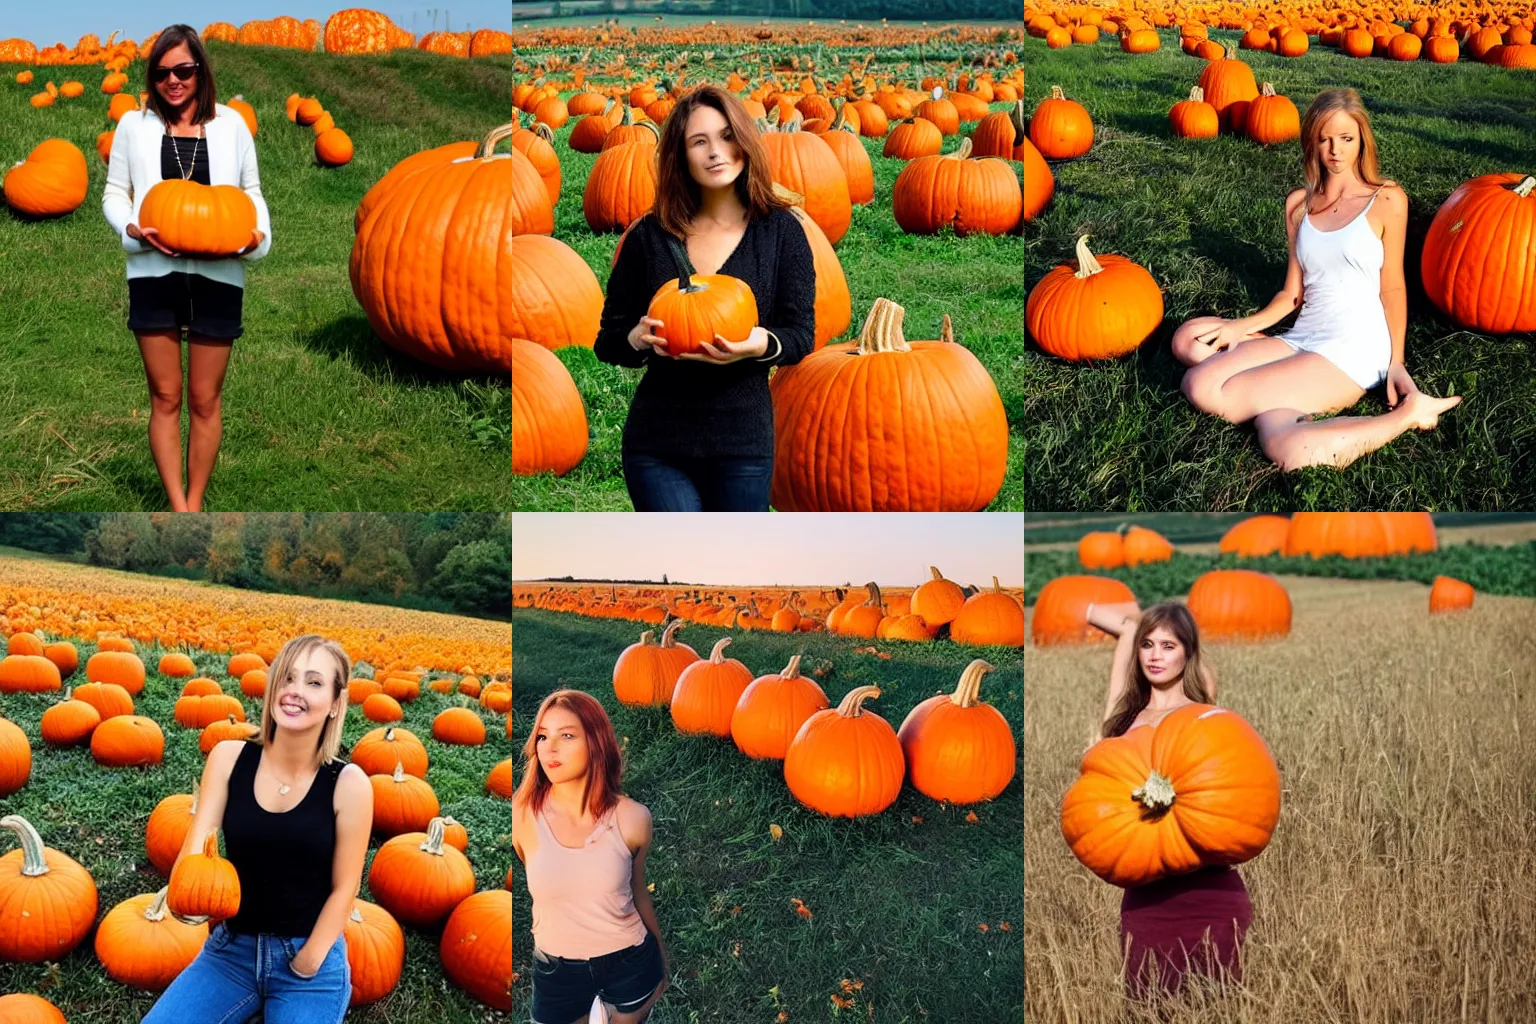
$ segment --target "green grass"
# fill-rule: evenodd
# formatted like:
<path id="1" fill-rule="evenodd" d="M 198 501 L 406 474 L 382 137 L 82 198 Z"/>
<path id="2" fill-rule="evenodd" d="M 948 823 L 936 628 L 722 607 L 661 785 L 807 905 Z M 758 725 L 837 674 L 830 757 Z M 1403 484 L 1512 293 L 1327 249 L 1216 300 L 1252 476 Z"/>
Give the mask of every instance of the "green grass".
<path id="1" fill-rule="evenodd" d="M 1019 334 L 1024 294 L 1018 268 L 1022 245 L 1019 236 L 906 235 L 895 222 L 890 203 L 894 181 L 905 162 L 881 157 L 884 139 L 863 139 L 875 172 L 875 200 L 854 210 L 851 228 L 836 248 L 852 295 L 853 318 L 846 334 L 830 343 L 853 339 L 875 298 L 884 296 L 906 307 L 905 332 L 909 339 L 937 338 L 942 314 L 950 313 L 956 338 L 981 360 L 997 385 L 1010 427 L 1008 470 L 1003 486 L 987 511 L 1015 511 L 1024 508 L 1023 431 L 1025 401 L 1020 372 L 1022 354 Z M 562 478 L 547 474 L 517 478 L 513 485 L 514 509 L 563 511 L 631 510 L 620 462 L 622 429 L 633 393 L 644 372 L 600 363 L 589 349 L 568 347 L 556 353 L 571 372 L 586 404 L 591 435 L 585 460 Z M 574 119 L 556 134 L 556 149 L 562 164 L 562 195 L 556 210 L 556 237 L 567 243 L 588 262 L 605 287 L 619 235 L 592 233 L 582 211 L 582 190 L 597 155 L 572 152 L 566 142 L 576 123 Z M 945 151 L 953 150 L 958 140 L 946 138 Z"/>
<path id="2" fill-rule="evenodd" d="M 355 207 L 368 188 L 399 160 L 426 147 L 478 137 L 506 120 L 511 57 L 463 61 L 409 50 L 382 56 L 346 56 L 214 43 L 209 47 L 221 99 L 243 94 L 258 114 L 257 153 L 275 241 L 270 256 L 247 267 L 243 336 L 236 343 L 223 394 L 224 439 L 205 505 L 206 509 L 333 510 L 397 507 L 420 509 L 508 508 L 509 394 L 505 379 L 448 375 L 395 353 L 375 337 L 351 290 L 348 272 Z M 0 247 L 7 255 L 1 278 L 0 357 L 8 368 L 0 394 L 0 508 L 76 510 L 164 509 L 167 502 L 148 450 L 148 390 L 136 343 L 126 327 L 125 253 L 99 210 L 107 172 L 94 149 L 96 134 L 108 126 L 98 67 L 38 69 L 31 87 L 0 79 L 0 150 L 10 166 L 46 137 L 64 137 L 86 153 L 91 185 L 83 206 L 64 218 L 32 223 L 0 211 Z M 317 95 L 355 142 L 356 157 L 342 169 L 315 166 L 312 132 L 286 121 L 283 100 L 293 91 Z M 85 96 L 34 111 L 27 99 L 49 77 L 60 83 L 73 74 L 87 86 Z M 131 90 L 143 89 L 144 63 L 129 68 Z"/>
<path id="3" fill-rule="evenodd" d="M 27 733 L 33 749 L 32 777 L 22 790 L 0 801 L 0 814 L 21 814 L 37 828 L 45 844 L 74 858 L 91 873 L 99 892 L 98 924 L 107 911 L 130 896 L 156 891 L 167 883 L 148 861 L 143 832 L 155 804 L 168 795 L 196 790 L 205 761 L 198 747 L 199 732 L 175 725 L 173 711 L 182 683 L 155 673 L 162 649 L 142 646 L 137 649 L 148 670 L 145 691 L 135 698 L 136 712 L 159 723 L 166 738 L 164 764 L 151 768 L 108 769 L 95 763 L 88 748 L 54 749 L 42 743 L 39 724 L 43 712 L 62 695 L 19 693 L 4 696 L 4 715 Z M 473 702 L 432 692 L 424 685 L 420 700 L 404 704 L 404 725 L 424 742 L 432 759 L 427 778 L 440 798 L 442 813 L 462 821 L 470 835 L 467 855 L 476 872 L 477 891 L 502 888 L 512 855 L 506 802 L 485 793 L 484 782 L 491 768 L 510 753 L 501 719 L 487 714 L 487 743 L 479 748 L 445 745 L 432 738 L 431 719 L 446 707 Z M 94 930 L 74 951 L 55 963 L 0 963 L 0 992 L 31 992 L 53 1001 L 74 1024 L 135 1024 L 149 1011 L 157 996 L 123 986 L 107 976 L 94 953 Z M 406 926 L 406 961 L 398 988 L 383 1000 L 348 1012 L 348 1024 L 430 1024 L 510 1021 L 446 980 L 438 954 L 438 934 Z M 248 720 L 260 722 L 260 703 L 241 696 L 238 684 L 224 673 L 229 653 L 193 652 L 198 673 L 218 680 L 226 692 L 243 700 Z M 344 742 L 348 748 L 375 725 L 355 706 L 348 708 Z M 96 645 L 76 640 L 81 668 L 65 685 L 84 682 L 84 668 Z M 366 872 L 381 840 L 373 838 L 360 896 L 371 901 Z M 2 842 L 6 852 L 16 847 L 9 831 Z"/>
<path id="4" fill-rule="evenodd" d="M 844 1020 L 903 1024 L 1018 1020 L 1023 1011 L 1021 775 L 995 801 L 975 807 L 979 823 L 966 823 L 967 808 L 943 807 L 908 787 L 885 813 L 852 821 L 826 819 L 804 808 L 787 792 L 779 762 L 751 762 L 725 740 L 680 737 L 666 712 L 622 708 L 611 695 L 613 660 L 640 634 L 639 624 L 520 609 L 514 613 L 514 731 L 524 737 L 545 695 L 566 686 L 587 690 L 603 702 L 621 739 L 627 738 L 625 792 L 651 808 L 656 834 L 646 869 L 672 968 L 672 984 L 651 1017 L 651 1023 L 772 1021 L 780 1010 L 793 1022 Z M 954 684 L 963 666 L 982 653 L 998 669 L 984 680 L 982 695 L 1022 732 L 1022 652 L 931 644 L 877 643 L 889 662 L 851 652 L 869 641 L 812 634 L 793 636 L 737 632 L 730 653 L 759 675 L 780 669 L 792 653 L 805 652 L 805 671 L 828 667 L 820 683 L 834 703 L 856 685 L 878 684 L 884 693 L 867 707 L 897 728 L 916 703 Z M 521 863 L 515 863 L 514 880 L 514 1013 L 527 1014 L 531 996 L 531 910 Z M 691 625 L 678 639 L 703 652 L 727 631 Z M 863 981 L 853 1008 L 837 1012 L 830 1001 L 844 979 Z M 815 916 L 805 921 L 791 908 L 790 897 L 802 899 Z M 782 842 L 770 840 L 770 823 L 784 828 Z"/>
<path id="5" fill-rule="evenodd" d="M 1029 345 L 1023 371 L 1029 439 L 1026 463 L 1030 507 L 1045 510 L 1098 508 L 1278 511 L 1296 508 L 1519 509 L 1536 502 L 1536 342 L 1529 333 L 1494 337 L 1459 329 L 1427 302 L 1420 284 L 1419 253 L 1434 212 L 1456 185 L 1479 174 L 1529 170 L 1536 125 L 1536 80 L 1528 73 L 1469 63 L 1446 65 L 1350 59 L 1317 44 L 1299 60 L 1244 50 L 1241 58 L 1303 110 L 1324 87 L 1358 88 L 1371 113 L 1384 174 L 1402 184 L 1411 201 L 1406 264 L 1410 298 L 1405 365 L 1426 392 L 1466 396 L 1434 432 L 1405 436 L 1342 471 L 1315 468 L 1284 475 L 1263 456 L 1251 426 L 1233 426 L 1194 411 L 1178 390 L 1183 369 L 1168 344 L 1177 325 L 1194 315 L 1241 316 L 1265 305 L 1283 283 L 1287 249 L 1282 225 L 1284 196 L 1301 182 L 1298 144 L 1261 148 L 1243 139 L 1177 140 L 1170 135 L 1166 111 L 1194 85 L 1203 62 L 1180 52 L 1176 33 L 1163 32 L 1161 51 L 1132 58 L 1111 41 L 1053 51 L 1031 38 L 1023 51 L 1030 109 L 1056 84 L 1087 107 L 1096 124 L 1096 146 L 1086 157 L 1053 165 L 1058 189 L 1051 205 L 1026 231 L 1025 280 L 1028 285 L 1070 258 L 1076 235 L 1090 232 L 1096 252 L 1119 253 L 1149 268 L 1164 290 L 1166 320 L 1136 354 L 1103 365 L 1068 364 Z M 1384 390 L 1378 387 L 1350 411 L 1370 416 L 1386 411 Z M 1212 33 L 1235 45 L 1236 33 Z"/>

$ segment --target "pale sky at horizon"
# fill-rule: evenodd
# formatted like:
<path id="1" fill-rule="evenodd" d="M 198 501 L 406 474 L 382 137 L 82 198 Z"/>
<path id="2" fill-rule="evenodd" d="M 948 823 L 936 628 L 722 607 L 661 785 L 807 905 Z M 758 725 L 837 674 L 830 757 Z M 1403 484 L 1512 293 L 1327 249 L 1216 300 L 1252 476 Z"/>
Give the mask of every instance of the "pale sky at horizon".
<path id="1" fill-rule="evenodd" d="M 1023 513 L 644 514 L 638 513 L 513 513 L 513 581 L 560 577 L 661 580 L 712 585 L 858 585 L 872 580 L 885 586 L 913 586 L 929 578 L 928 566 L 934 565 L 956 583 L 990 586 L 994 574 L 1003 586 L 1023 586 Z"/>
<path id="2" fill-rule="evenodd" d="M 94 32 L 104 41 L 113 30 L 120 30 L 119 37 L 139 40 L 172 24 L 187 23 L 200 32 L 210 22 L 223 21 L 239 26 L 247 21 L 286 15 L 302 20 L 313 18 L 323 23 L 336 11 L 359 6 L 385 13 L 400 27 L 420 35 L 433 30 L 432 10 L 437 10 L 436 29 L 458 31 L 486 27 L 510 31 L 512 22 L 510 0 L 449 0 L 445 3 L 430 4 L 409 0 L 371 0 L 365 4 L 343 0 L 132 0 L 127 4 L 102 0 L 70 0 L 65 4 L 6 2 L 4 18 L 0 18 L 0 38 L 20 37 L 42 47 L 61 41 L 72 47 L 82 35 Z"/>

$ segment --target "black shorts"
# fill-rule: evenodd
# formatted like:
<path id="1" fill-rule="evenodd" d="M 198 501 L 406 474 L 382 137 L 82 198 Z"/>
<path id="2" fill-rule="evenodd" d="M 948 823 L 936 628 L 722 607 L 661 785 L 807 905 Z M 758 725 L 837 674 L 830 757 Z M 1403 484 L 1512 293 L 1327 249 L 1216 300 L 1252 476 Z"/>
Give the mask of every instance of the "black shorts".
<path id="1" fill-rule="evenodd" d="M 535 1024 L 567 1024 L 587 1014 L 596 995 L 622 1012 L 632 1012 L 645 1003 L 662 980 L 662 963 L 659 946 L 653 934 L 648 931 L 640 944 L 586 960 L 553 957 L 535 949 L 533 964 L 533 1001 L 532 1014 Z"/>
<path id="2" fill-rule="evenodd" d="M 242 314 L 243 288 L 195 274 L 173 272 L 159 277 L 128 278 L 130 304 L 127 325 L 130 331 L 145 332 L 187 328 L 191 334 L 231 341 L 243 334 Z"/>

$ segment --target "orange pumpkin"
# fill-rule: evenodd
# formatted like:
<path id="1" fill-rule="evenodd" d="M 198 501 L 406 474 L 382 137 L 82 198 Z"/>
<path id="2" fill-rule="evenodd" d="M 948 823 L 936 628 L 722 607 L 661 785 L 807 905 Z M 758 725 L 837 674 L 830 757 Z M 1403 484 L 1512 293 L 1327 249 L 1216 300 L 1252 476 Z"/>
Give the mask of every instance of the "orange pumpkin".
<path id="1" fill-rule="evenodd" d="M 1455 611 L 1469 610 L 1473 606 L 1475 591 L 1471 585 L 1459 580 L 1438 574 L 1434 579 L 1430 592 L 1429 609 L 1431 614 Z"/>
<path id="2" fill-rule="evenodd" d="M 1289 517 L 1277 515 L 1257 515 L 1241 521 L 1228 529 L 1221 539 L 1218 550 L 1222 554 L 1233 554 L 1239 557 L 1260 557 L 1283 553 L 1290 524 Z"/>
<path id="3" fill-rule="evenodd" d="M 979 700 L 979 687 L 984 674 L 993 670 L 992 664 L 978 658 L 967 664 L 953 693 L 931 697 L 912 708 L 898 731 L 911 784 L 930 798 L 955 804 L 971 804 L 993 799 L 1005 790 L 1016 771 L 1016 746 L 1011 727 L 998 709 Z"/>
<path id="4" fill-rule="evenodd" d="M 759 759 L 783 759 L 802 724 L 813 714 L 829 706 L 829 701 L 818 683 L 799 675 L 800 654 L 794 654 L 783 671 L 754 679 L 741 694 L 731 716 L 730 733 L 738 749 L 747 756 Z"/>
<path id="5" fill-rule="evenodd" d="M 1002 591 L 995 575 L 992 590 L 979 592 L 970 597 L 950 625 L 950 636 L 956 643 L 975 646 L 1022 646 L 1024 642 L 1024 616 L 1022 606 L 1011 596 Z"/>
<path id="6" fill-rule="evenodd" d="M 845 695 L 837 708 L 818 711 L 805 721 L 790 744 L 784 762 L 785 782 L 796 799 L 811 809 L 832 817 L 853 817 L 879 813 L 891 805 L 899 795 L 906 768 L 902 744 L 887 721 L 862 707 L 865 700 L 879 697 L 881 692 L 876 686 L 858 686 Z"/>
<path id="7" fill-rule="evenodd" d="M 1199 577 L 1192 586 L 1187 599 L 1188 606 L 1205 640 L 1255 640 L 1286 636 L 1291 631 L 1292 607 L 1289 595 L 1281 584 L 1270 575 L 1243 569 L 1212 570 Z"/>
<path id="8" fill-rule="evenodd" d="M 910 612 L 920 617 L 926 626 L 935 629 L 951 622 L 967 600 L 964 593 L 958 585 L 944 578 L 937 567 L 930 566 L 931 579 L 917 587 L 910 599 Z"/>
<path id="9" fill-rule="evenodd" d="M 257 212 L 254 202 L 243 189 L 233 185 L 206 186 L 194 181 L 164 180 L 150 187 L 141 204 L 139 218 L 140 227 L 155 227 L 164 245 L 179 253 L 208 257 L 229 256 L 249 246 L 257 229 Z"/>
<path id="10" fill-rule="evenodd" d="M 88 172 L 84 155 L 73 143 L 63 139 L 53 138 L 39 143 L 28 155 L 26 160 L 9 169 L 4 176 L 2 185 L 6 201 L 16 212 L 35 217 L 62 216 L 81 206 L 88 188 Z"/>
<path id="11" fill-rule="evenodd" d="M 640 707 L 656 707 L 669 705 L 679 677 L 686 668 L 700 659 L 698 653 L 688 645 L 676 642 L 676 634 L 686 623 L 679 618 L 667 626 L 658 645 L 654 640 L 654 632 L 649 630 L 642 633 L 638 642 L 626 648 L 615 662 L 613 677 L 615 696 L 622 704 Z"/>
<path id="12" fill-rule="evenodd" d="M 1085 643 L 1110 639 L 1109 635 L 1089 624 L 1086 617 L 1087 606 L 1091 603 L 1098 604 L 1130 602 L 1135 600 L 1133 593 L 1124 583 L 1110 578 L 1088 575 L 1069 575 L 1052 579 L 1043 586 L 1036 598 L 1031 630 L 1033 643 L 1038 646 Z"/>
<path id="13" fill-rule="evenodd" d="M 677 730 L 684 734 L 706 734 L 726 738 L 731 736 L 732 715 L 742 694 L 754 679 L 750 671 L 741 661 L 724 657 L 725 648 L 732 643 L 731 637 L 723 637 L 714 645 L 709 658 L 690 663 L 679 675 L 670 703 L 672 717 Z"/>

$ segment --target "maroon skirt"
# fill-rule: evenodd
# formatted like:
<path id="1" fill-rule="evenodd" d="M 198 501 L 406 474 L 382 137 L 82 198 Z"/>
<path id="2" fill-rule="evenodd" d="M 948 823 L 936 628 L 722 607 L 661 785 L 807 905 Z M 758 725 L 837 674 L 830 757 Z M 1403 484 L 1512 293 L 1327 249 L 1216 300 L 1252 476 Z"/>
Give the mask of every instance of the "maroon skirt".
<path id="1" fill-rule="evenodd" d="M 1241 980 L 1239 949 L 1252 919 L 1252 907 L 1245 885 L 1236 869 L 1218 866 L 1124 890 L 1121 914 L 1121 945 L 1127 952 L 1127 987 L 1132 998 L 1146 998 L 1155 987 L 1167 993 L 1178 992 L 1187 973 L 1192 971 L 1214 977 L 1225 975 L 1234 981 Z"/>

